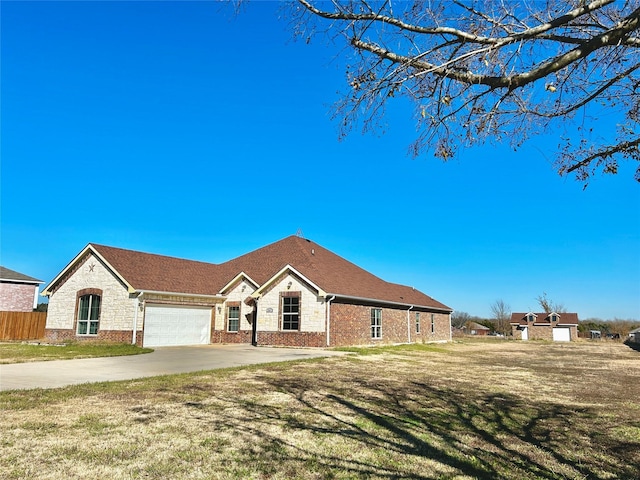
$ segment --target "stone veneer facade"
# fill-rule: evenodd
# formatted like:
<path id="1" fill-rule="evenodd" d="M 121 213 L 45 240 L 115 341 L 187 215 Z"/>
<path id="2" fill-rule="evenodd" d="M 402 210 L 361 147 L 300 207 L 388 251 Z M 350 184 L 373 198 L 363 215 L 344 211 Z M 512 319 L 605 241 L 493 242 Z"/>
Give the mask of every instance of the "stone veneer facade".
<path id="1" fill-rule="evenodd" d="M 123 342 L 131 342 L 135 312 L 135 296 L 129 294 L 125 285 L 93 254 L 88 254 L 67 276 L 50 296 L 45 333 L 46 337 L 52 341 L 62 341 L 71 339 L 80 340 L 99 340 Z M 101 292 L 101 302 L 100 321 L 97 335 L 76 335 L 78 292 L 93 290 Z M 137 331 L 141 331 L 143 325 L 139 324 Z"/>

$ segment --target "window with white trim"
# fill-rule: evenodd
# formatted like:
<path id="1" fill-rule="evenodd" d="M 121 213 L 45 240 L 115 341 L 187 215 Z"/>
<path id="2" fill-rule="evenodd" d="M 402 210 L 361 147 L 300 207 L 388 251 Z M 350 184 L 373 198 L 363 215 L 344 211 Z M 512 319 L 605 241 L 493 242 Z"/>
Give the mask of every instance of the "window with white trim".
<path id="1" fill-rule="evenodd" d="M 420 332 L 420 313 L 416 311 L 415 315 L 416 333 L 419 334 Z"/>
<path id="2" fill-rule="evenodd" d="M 231 305 L 227 307 L 227 330 L 230 332 L 238 332 L 240 324 L 240 305 Z"/>
<path id="3" fill-rule="evenodd" d="M 77 326 L 77 335 L 98 335 L 101 300 L 100 295 L 93 294 L 89 294 L 79 297 L 78 317 Z"/>
<path id="4" fill-rule="evenodd" d="M 431 315 L 431 333 L 434 334 L 435 332 L 435 320 L 433 312 Z"/>
<path id="5" fill-rule="evenodd" d="M 381 322 L 382 310 L 378 308 L 372 308 L 371 311 L 371 337 L 374 339 L 378 339 L 382 338 L 381 329 Z"/>

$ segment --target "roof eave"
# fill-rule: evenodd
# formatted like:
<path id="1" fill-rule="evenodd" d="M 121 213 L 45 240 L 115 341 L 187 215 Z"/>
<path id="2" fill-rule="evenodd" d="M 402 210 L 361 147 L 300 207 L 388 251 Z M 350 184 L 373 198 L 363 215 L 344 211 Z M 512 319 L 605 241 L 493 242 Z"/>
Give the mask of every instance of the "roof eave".
<path id="1" fill-rule="evenodd" d="M 4 278 L 0 278 L 0 282 L 21 283 L 34 285 L 38 285 L 46 282 L 39 280 L 26 280 L 18 279 Z"/>
<path id="2" fill-rule="evenodd" d="M 141 289 L 130 293 L 136 293 L 144 295 L 145 294 L 160 295 L 169 296 L 192 297 L 208 298 L 213 299 L 217 299 L 222 301 L 226 300 L 226 296 L 218 294 L 204 294 L 192 293 L 178 292 L 160 291 Z"/>
<path id="3" fill-rule="evenodd" d="M 433 310 L 449 313 L 453 312 L 453 309 L 448 308 L 444 308 L 426 305 L 416 304 L 417 303 L 397 302 L 387 300 L 353 296 L 336 293 L 327 293 L 324 297 L 329 297 L 334 296 L 337 298 L 352 300 L 369 303 L 375 303 L 389 305 L 408 307 L 418 307 Z"/>

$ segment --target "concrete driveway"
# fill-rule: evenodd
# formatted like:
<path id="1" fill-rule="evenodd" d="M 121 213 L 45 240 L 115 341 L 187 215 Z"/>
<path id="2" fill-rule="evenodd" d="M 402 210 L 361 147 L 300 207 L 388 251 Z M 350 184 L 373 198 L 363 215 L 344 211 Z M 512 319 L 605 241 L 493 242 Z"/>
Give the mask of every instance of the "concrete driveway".
<path id="1" fill-rule="evenodd" d="M 207 345 L 203 346 L 173 347 L 156 348 L 153 353 L 129 356 L 66 360 L 0 365 L 0 390 L 43 388 L 55 388 L 78 384 L 132 379 L 170 374 L 192 372 L 264 363 L 343 355 L 345 353 L 319 349 L 304 349 L 261 347 L 255 347 L 248 345 Z"/>

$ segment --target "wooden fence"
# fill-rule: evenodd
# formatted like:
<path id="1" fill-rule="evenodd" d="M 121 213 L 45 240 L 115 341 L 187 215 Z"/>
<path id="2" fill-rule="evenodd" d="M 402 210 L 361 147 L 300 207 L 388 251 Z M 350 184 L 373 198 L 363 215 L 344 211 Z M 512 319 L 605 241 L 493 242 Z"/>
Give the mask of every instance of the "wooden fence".
<path id="1" fill-rule="evenodd" d="M 47 312 L 24 312 L 0 311 L 0 340 L 34 340 L 43 338 L 45 334 L 45 328 Z"/>

